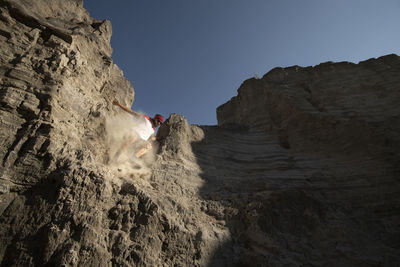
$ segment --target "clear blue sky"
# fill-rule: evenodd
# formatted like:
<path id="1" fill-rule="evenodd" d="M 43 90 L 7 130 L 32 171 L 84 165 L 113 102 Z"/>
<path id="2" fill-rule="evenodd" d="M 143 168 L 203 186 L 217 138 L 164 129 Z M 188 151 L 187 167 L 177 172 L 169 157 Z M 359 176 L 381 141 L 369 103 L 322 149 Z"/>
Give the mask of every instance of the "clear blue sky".
<path id="1" fill-rule="evenodd" d="M 160 113 L 167 117 L 170 113 L 178 113 L 184 115 L 191 124 L 212 125 L 216 124 L 216 108 L 237 94 L 237 89 L 243 81 L 256 75 L 262 76 L 274 67 L 285 67 L 294 65 L 309 66 L 328 61 L 348 61 L 355 62 L 392 53 L 400 55 L 400 0 L 213 0 L 84 0 L 84 6 L 95 19 L 109 19 L 114 27 L 111 42 L 113 49 L 113 60 L 122 70 L 135 89 L 135 100 L 132 107 L 149 115 Z"/>

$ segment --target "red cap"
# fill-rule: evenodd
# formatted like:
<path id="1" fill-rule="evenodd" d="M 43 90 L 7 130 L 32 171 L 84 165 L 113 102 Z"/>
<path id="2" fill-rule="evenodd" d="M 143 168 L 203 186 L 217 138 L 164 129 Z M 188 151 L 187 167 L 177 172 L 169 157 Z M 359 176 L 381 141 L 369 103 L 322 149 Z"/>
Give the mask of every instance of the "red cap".
<path id="1" fill-rule="evenodd" d="M 164 117 L 162 115 L 158 114 L 156 114 L 153 119 L 158 119 L 162 124 L 164 120 Z"/>

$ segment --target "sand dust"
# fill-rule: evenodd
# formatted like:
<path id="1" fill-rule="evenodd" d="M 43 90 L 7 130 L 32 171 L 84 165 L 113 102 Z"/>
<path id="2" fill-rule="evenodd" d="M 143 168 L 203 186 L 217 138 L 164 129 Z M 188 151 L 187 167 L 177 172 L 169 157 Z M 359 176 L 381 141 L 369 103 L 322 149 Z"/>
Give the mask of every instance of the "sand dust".
<path id="1" fill-rule="evenodd" d="M 121 151 L 118 151 L 129 139 L 136 135 L 135 130 L 143 125 L 144 121 L 136 119 L 134 116 L 126 113 L 122 113 L 115 116 L 110 117 L 106 119 L 106 140 L 108 148 L 109 158 L 109 165 L 116 168 L 122 174 L 135 174 L 135 176 L 145 177 L 150 171 L 151 166 L 154 162 L 156 153 L 158 150 L 158 143 L 150 141 L 152 146 L 144 156 L 138 158 L 134 155 L 140 148 L 143 140 L 139 139 L 125 150 Z"/>

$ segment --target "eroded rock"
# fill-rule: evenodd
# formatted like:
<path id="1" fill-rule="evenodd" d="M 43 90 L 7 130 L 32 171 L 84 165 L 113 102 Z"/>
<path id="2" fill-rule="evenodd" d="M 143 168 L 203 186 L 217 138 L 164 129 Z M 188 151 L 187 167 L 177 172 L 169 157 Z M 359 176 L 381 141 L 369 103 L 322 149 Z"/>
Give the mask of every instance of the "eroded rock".
<path id="1" fill-rule="evenodd" d="M 5 0 L 0 3 L 0 36 L 2 52 L 0 59 L 0 164 L 0 261 L 2 266 L 399 266 L 399 170 L 398 163 L 399 141 L 399 57 L 391 55 L 355 64 L 330 62 L 311 67 L 275 68 L 262 78 L 245 81 L 239 90 L 238 95 L 218 109 L 219 126 L 191 126 L 183 116 L 173 113 L 158 131 L 157 153 L 149 164 L 135 166 L 110 164 L 105 129 L 107 117 L 116 114 L 110 103 L 115 97 L 127 104 L 132 102 L 133 88 L 111 59 L 111 23 L 92 19 L 82 6 L 82 1 L 62 0 L 19 1 Z"/>

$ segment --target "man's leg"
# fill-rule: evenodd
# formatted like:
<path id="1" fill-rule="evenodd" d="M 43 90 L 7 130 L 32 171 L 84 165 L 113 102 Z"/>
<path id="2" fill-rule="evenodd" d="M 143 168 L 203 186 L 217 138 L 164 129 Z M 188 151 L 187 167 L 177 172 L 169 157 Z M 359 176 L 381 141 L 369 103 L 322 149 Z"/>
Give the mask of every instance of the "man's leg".
<path id="1" fill-rule="evenodd" d="M 138 150 L 139 151 L 135 153 L 135 156 L 138 158 L 142 157 L 145 154 L 152 148 L 152 146 L 150 142 L 146 141 L 144 145 Z"/>
<path id="2" fill-rule="evenodd" d="M 136 143 L 137 137 L 137 135 L 135 134 L 133 135 L 131 135 L 127 141 L 123 143 L 119 149 L 117 151 L 115 155 L 115 158 L 118 159 L 118 158 L 121 154 L 123 152 L 129 148 L 129 146 L 131 146 L 135 141 Z"/>

